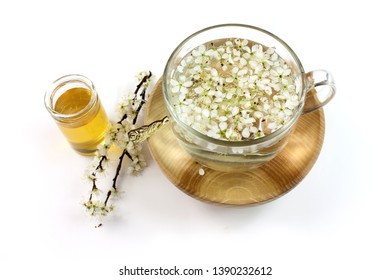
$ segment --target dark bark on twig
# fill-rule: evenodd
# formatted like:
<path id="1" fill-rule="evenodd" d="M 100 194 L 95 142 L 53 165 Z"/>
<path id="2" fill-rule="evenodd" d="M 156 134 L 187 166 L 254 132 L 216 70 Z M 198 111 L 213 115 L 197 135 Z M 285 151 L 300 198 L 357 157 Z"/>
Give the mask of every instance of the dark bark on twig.
<path id="1" fill-rule="evenodd" d="M 135 92 L 135 96 L 133 100 L 135 100 L 138 92 L 141 87 L 147 80 L 147 79 L 151 78 L 152 74 L 151 70 L 150 72 L 149 70 L 149 75 L 143 77 L 143 78 L 139 83 L 136 88 Z"/>
<path id="2" fill-rule="evenodd" d="M 119 162 L 117 167 L 115 175 L 113 179 L 113 183 L 112 188 L 115 190 L 117 190 L 116 183 L 118 177 L 120 172 L 124 156 L 125 156 L 125 151 L 127 150 L 124 150 L 119 158 Z"/>
<path id="3" fill-rule="evenodd" d="M 105 200 L 104 205 L 107 206 L 107 203 L 112 193 L 110 189 L 107 194 L 107 196 Z"/>

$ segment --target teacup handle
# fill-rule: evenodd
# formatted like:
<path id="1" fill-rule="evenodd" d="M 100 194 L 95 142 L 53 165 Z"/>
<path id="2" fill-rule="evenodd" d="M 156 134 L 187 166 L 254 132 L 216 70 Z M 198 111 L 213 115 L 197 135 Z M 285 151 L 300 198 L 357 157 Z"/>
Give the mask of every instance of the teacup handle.
<path id="1" fill-rule="evenodd" d="M 314 70 L 306 73 L 307 84 L 308 82 L 305 104 L 303 109 L 303 113 L 308 113 L 317 110 L 325 105 L 334 97 L 336 90 L 335 84 L 332 75 L 328 71 L 324 70 Z"/>

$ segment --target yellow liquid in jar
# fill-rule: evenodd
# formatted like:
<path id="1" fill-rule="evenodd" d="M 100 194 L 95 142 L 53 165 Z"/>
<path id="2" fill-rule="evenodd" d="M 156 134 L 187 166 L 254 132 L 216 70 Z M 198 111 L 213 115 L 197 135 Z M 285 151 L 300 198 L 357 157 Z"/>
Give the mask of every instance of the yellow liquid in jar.
<path id="1" fill-rule="evenodd" d="M 80 153 L 86 155 L 91 155 L 96 151 L 96 147 L 104 140 L 105 133 L 109 127 L 109 121 L 103 107 L 101 105 L 99 99 L 88 111 L 76 116 L 71 116 L 62 122 L 57 122 L 59 127 L 73 148 Z M 54 107 L 55 111 L 61 114 L 70 115 L 78 113 L 88 105 L 92 96 L 91 91 L 85 88 L 72 88 L 63 93 L 57 100 Z"/>

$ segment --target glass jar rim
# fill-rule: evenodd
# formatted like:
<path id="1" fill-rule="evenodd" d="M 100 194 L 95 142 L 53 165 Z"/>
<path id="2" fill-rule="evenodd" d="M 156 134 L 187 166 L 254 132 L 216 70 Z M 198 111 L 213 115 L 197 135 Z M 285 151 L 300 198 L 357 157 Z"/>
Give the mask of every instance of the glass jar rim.
<path id="1" fill-rule="evenodd" d="M 164 70 L 162 82 L 163 96 L 169 112 L 176 122 L 194 135 L 209 142 L 220 146 L 241 147 L 264 143 L 273 139 L 287 130 L 292 127 L 302 113 L 306 94 L 306 82 L 304 69 L 298 57 L 288 44 L 277 36 L 270 32 L 261 28 L 245 24 L 229 23 L 227 24 L 222 24 L 210 26 L 200 30 L 192 34 L 186 38 L 174 49 L 167 62 Z M 198 35 L 214 29 L 223 28 L 230 28 L 228 27 L 250 29 L 264 34 L 281 44 L 289 53 L 298 67 L 300 72 L 301 87 L 301 99 L 299 104 L 294 113 L 293 117 L 281 127 L 275 131 L 262 137 L 254 139 L 248 139 L 236 141 L 223 140 L 211 137 L 196 130 L 179 119 L 176 112 L 173 109 L 167 95 L 168 89 L 167 80 L 169 76 L 169 71 L 176 56 L 185 44 Z M 242 39 L 248 39 L 247 37 Z"/>
<path id="2" fill-rule="evenodd" d="M 44 99 L 46 109 L 50 112 L 54 119 L 61 121 L 66 121 L 66 119 L 70 119 L 74 120 L 81 117 L 90 110 L 97 101 L 98 97 L 96 92 L 95 87 L 91 80 L 84 76 L 79 74 L 69 74 L 61 77 L 57 79 L 50 85 L 46 91 Z M 78 82 L 85 85 L 87 89 L 91 91 L 91 97 L 88 103 L 84 108 L 79 111 L 75 113 L 69 114 L 65 114 L 57 112 L 54 108 L 53 97 L 58 89 L 65 85 L 69 83 L 73 83 L 74 82 Z"/>

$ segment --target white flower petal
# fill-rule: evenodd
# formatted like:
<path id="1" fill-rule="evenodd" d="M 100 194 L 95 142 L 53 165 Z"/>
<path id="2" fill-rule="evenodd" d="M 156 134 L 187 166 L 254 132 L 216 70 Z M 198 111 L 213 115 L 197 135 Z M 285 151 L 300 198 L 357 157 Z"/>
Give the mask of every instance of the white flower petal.
<path id="1" fill-rule="evenodd" d="M 174 86 L 172 89 L 172 93 L 176 93 L 179 92 L 180 88 L 180 86 Z"/>
<path id="2" fill-rule="evenodd" d="M 250 132 L 248 127 L 245 127 L 242 131 L 242 133 L 241 133 L 244 139 L 245 138 L 249 138 L 250 136 Z"/>
<path id="3" fill-rule="evenodd" d="M 223 121 L 224 122 L 220 122 L 219 124 L 219 128 L 223 131 L 227 129 L 227 123 Z"/>
<path id="4" fill-rule="evenodd" d="M 177 86 L 179 84 L 175 79 L 171 79 L 170 81 L 170 85 L 175 86 Z"/>
<path id="5" fill-rule="evenodd" d="M 237 115 L 239 112 L 239 108 L 236 106 L 234 106 L 231 112 L 233 116 Z"/>
<path id="6" fill-rule="evenodd" d="M 204 91 L 202 87 L 197 87 L 194 89 L 195 93 L 200 94 Z"/>
<path id="7" fill-rule="evenodd" d="M 185 82 L 184 82 L 183 86 L 189 88 L 187 87 L 191 87 L 193 84 L 193 82 L 191 81 L 187 81 Z"/>
<path id="8" fill-rule="evenodd" d="M 202 111 L 202 115 L 207 118 L 210 116 L 210 111 L 207 109 L 203 109 Z"/>

